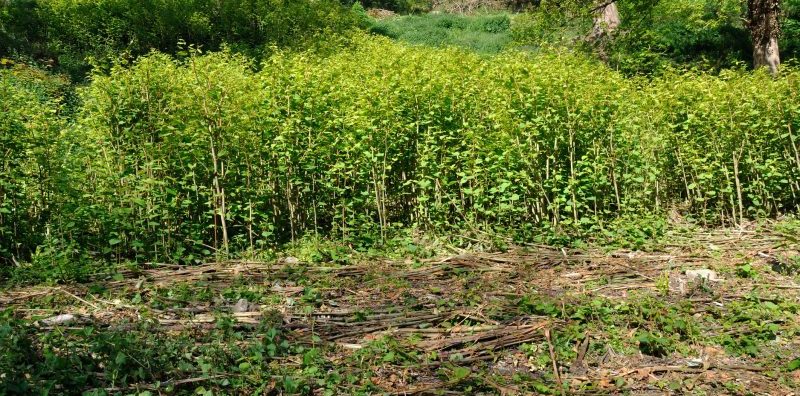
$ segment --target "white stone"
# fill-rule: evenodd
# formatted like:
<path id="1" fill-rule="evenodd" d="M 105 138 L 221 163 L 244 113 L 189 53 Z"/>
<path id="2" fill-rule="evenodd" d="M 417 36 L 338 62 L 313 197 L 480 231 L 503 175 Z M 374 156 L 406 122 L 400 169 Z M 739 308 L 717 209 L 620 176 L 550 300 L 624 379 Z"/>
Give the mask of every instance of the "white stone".
<path id="1" fill-rule="evenodd" d="M 237 302 L 233 307 L 233 311 L 234 313 L 238 313 L 249 312 L 250 308 L 250 304 L 246 299 L 242 298 L 237 301 Z"/>
<path id="2" fill-rule="evenodd" d="M 695 358 L 687 360 L 687 367 L 692 368 L 696 368 L 703 367 L 704 363 L 703 359 L 698 358 Z"/>
<path id="3" fill-rule="evenodd" d="M 41 323 L 46 326 L 65 325 L 69 324 L 75 321 L 78 318 L 72 314 L 63 314 L 41 320 Z"/>
<path id="4" fill-rule="evenodd" d="M 714 282 L 719 280 L 717 273 L 715 271 L 707 269 L 697 269 L 695 270 L 686 270 L 686 276 L 691 280 L 705 280 L 709 281 Z"/>

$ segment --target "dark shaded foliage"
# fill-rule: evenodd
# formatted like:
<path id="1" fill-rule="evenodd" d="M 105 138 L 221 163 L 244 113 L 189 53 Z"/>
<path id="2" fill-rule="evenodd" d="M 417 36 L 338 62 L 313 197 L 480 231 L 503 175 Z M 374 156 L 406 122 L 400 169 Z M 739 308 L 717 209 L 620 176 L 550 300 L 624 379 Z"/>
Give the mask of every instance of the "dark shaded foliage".
<path id="1" fill-rule="evenodd" d="M 210 0 L 102 0 L 98 1 L 30 0 L 3 0 L 0 15 L 0 56 L 28 57 L 80 78 L 88 72 L 92 64 L 107 65 L 110 60 L 121 56 L 134 57 L 155 50 L 175 54 L 187 45 L 193 45 L 208 50 L 219 50 L 224 44 L 253 55 L 260 55 L 271 45 L 282 47 L 300 47 L 311 44 L 321 35 L 341 34 L 357 25 L 358 19 L 335 0 L 247 0 L 231 2 L 222 2 Z"/>

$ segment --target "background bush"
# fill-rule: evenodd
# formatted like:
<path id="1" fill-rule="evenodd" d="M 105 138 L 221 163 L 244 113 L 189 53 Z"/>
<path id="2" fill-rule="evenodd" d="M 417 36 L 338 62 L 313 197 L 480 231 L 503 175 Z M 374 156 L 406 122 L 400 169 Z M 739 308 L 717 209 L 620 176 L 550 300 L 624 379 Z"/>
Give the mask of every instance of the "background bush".
<path id="1" fill-rule="evenodd" d="M 341 34 L 358 25 L 358 19 L 335 0 L 248 0 L 229 2 L 206 0 L 4 0 L 0 5 L 0 56 L 7 54 L 30 55 L 80 79 L 90 68 L 87 58 L 96 64 L 105 65 L 122 54 L 133 57 L 144 54 L 153 49 L 174 54 L 182 49 L 178 42 L 200 46 L 205 50 L 217 50 L 225 43 L 253 55 L 259 55 L 267 46 L 300 47 L 310 45 L 319 36 Z"/>
<path id="2" fill-rule="evenodd" d="M 744 19 L 746 15 L 746 2 L 735 0 L 712 1 L 708 0 L 629 0 L 617 2 L 621 19 L 621 24 L 613 40 L 603 40 L 592 45 L 585 40 L 592 27 L 592 15 L 586 1 L 540 1 L 513 19 L 512 30 L 515 43 L 530 48 L 551 47 L 581 49 L 596 54 L 610 66 L 627 74 L 657 74 L 671 68 L 692 68 L 713 71 L 750 65 L 752 61 L 752 47 Z M 782 2 L 783 10 L 781 52 L 784 60 L 796 58 L 800 32 L 798 23 L 800 4 L 797 0 L 786 0 Z"/>
<path id="3" fill-rule="evenodd" d="M 700 0 L 675 0 L 654 2 L 646 0 L 624 2 L 620 3 L 620 14 L 626 16 L 620 26 L 621 34 L 610 46 L 610 63 L 625 71 L 632 73 L 646 73 L 672 66 L 688 65 L 708 70 L 719 70 L 740 64 L 752 64 L 752 48 L 748 31 L 743 19 L 746 14 L 746 2 L 735 0 L 714 1 Z"/>
<path id="4" fill-rule="evenodd" d="M 785 0 L 782 2 L 783 10 L 782 30 L 781 45 L 782 56 L 786 59 L 800 57 L 800 1 L 796 0 Z"/>
<path id="5" fill-rule="evenodd" d="M 527 12 L 516 15 L 511 26 L 512 37 L 516 43 L 529 49 L 544 47 L 558 47 L 571 48 L 581 43 L 592 27 L 592 22 L 583 2 L 578 1 L 562 2 L 548 2 L 542 1 L 537 6 L 528 8 Z"/>

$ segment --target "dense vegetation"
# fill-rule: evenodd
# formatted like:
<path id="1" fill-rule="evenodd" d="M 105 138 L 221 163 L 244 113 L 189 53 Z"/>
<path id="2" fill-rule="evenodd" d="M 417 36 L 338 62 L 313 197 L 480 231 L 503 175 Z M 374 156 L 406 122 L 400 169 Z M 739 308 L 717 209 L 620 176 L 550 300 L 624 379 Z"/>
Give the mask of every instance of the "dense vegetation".
<path id="1" fill-rule="evenodd" d="M 464 227 L 527 239 L 539 231 L 576 233 L 593 232 L 624 216 L 662 216 L 673 208 L 704 222 L 730 223 L 796 209 L 798 188 L 796 76 L 790 69 L 779 80 L 743 71 L 726 71 L 717 76 L 663 71 L 647 80 L 631 80 L 580 54 L 557 54 L 544 48 L 573 41 L 589 21 L 573 7 L 554 8 L 547 3 L 523 16 L 489 15 L 467 18 L 448 15 L 408 16 L 370 22 L 372 31 L 408 41 L 435 45 L 458 45 L 494 54 L 513 40 L 540 47 L 537 56 L 513 51 L 486 60 L 461 51 L 408 48 L 351 32 L 367 19 L 363 11 L 351 12 L 332 2 L 256 2 L 225 6 L 211 2 L 158 2 L 146 7 L 116 1 L 70 2 L 11 2 L 3 8 L 5 50 L 39 59 L 55 58 L 54 68 L 80 76 L 92 62 L 105 67 L 96 68 L 91 83 L 76 96 L 65 81 L 19 65 L 3 71 L 3 107 L 12 117 L 5 118 L 5 147 L 0 252 L 7 262 L 33 259 L 46 267 L 98 258 L 195 261 L 212 254 L 254 251 L 306 235 L 323 235 L 370 247 L 407 228 L 441 232 Z M 651 6 L 627 28 L 632 33 L 607 46 L 611 58 L 633 63 L 632 70 L 653 66 L 654 59 L 680 60 L 690 52 L 704 59 L 702 48 L 732 55 L 697 35 L 720 38 L 719 45 L 736 45 L 719 32 L 735 24 L 735 3 L 700 10 L 680 1 Z M 324 54 L 308 47 L 321 32 L 329 38 Z M 647 40 L 659 40 L 656 59 L 631 44 L 647 45 Z M 152 48 L 176 54 L 175 59 L 156 54 L 132 61 Z M 219 49 L 226 43 L 226 52 L 204 56 L 196 47 Z M 634 15 L 647 7 L 635 1 L 622 11 Z M 336 32 L 350 32 L 350 44 L 337 43 Z M 307 48 L 298 54 L 279 47 Z"/>
<path id="2" fill-rule="evenodd" d="M 735 0 L 712 1 L 696 0 L 655 1 L 645 0 L 618 1 L 621 24 L 613 40 L 603 40 L 593 43 L 587 42 L 586 37 L 592 26 L 592 15 L 585 1 L 575 0 L 564 2 L 541 1 L 540 5 L 514 18 L 512 33 L 516 42 L 524 46 L 543 47 L 573 48 L 597 55 L 614 68 L 626 74 L 639 74 L 650 75 L 668 69 L 696 69 L 712 71 L 752 64 L 752 44 L 746 24 L 746 2 Z M 797 44 L 800 33 L 798 29 L 800 3 L 796 0 L 783 0 L 782 5 L 782 32 L 780 39 L 781 54 L 784 59 L 795 59 L 799 56 Z"/>
<path id="3" fill-rule="evenodd" d="M 797 74 L 790 66 L 777 80 L 736 67 L 747 55 L 739 2 L 620 2 L 624 23 L 617 38 L 589 44 L 582 38 L 592 22 L 583 2 L 541 3 L 524 14 L 428 15 L 371 20 L 360 3 L 280 0 L 223 3 L 203 1 L 5 1 L 0 16 L 0 48 L 3 54 L 2 90 L 4 155 L 0 168 L 0 255 L 5 273 L 22 261 L 33 261 L 32 273 L 49 274 L 36 268 L 60 268 L 56 279 L 80 279 L 97 259 L 196 262 L 205 256 L 250 254 L 308 235 L 337 239 L 361 247 L 377 246 L 409 229 L 438 233 L 464 229 L 529 240 L 535 236 L 593 235 L 633 217 L 660 218 L 673 211 L 708 224 L 726 224 L 796 210 L 800 161 L 795 134 L 798 127 Z M 440 47 L 459 46 L 475 51 L 407 47 L 358 32 L 363 29 L 404 41 Z M 784 39 L 791 53 L 797 4 L 786 1 Z M 681 72 L 680 64 L 714 72 Z M 67 73 L 80 85 L 43 70 Z M 627 78 L 647 70 L 645 78 Z"/>
<path id="4" fill-rule="evenodd" d="M 0 120 L 2 153 L 0 164 L 0 254 L 4 258 L 6 268 L 14 257 L 24 259 L 43 242 L 52 213 L 61 213 L 59 206 L 67 194 L 56 186 L 71 185 L 70 181 L 58 179 L 67 172 L 62 172 L 61 161 L 67 156 L 63 149 L 71 137 L 64 135 L 64 140 L 60 139 L 65 124 L 59 114 L 67 83 L 60 79 L 51 77 L 34 69 L 20 67 L 13 70 L 0 70 L 0 106 L 3 116 Z M 55 192 L 62 191 L 64 195 Z"/>
<path id="5" fill-rule="evenodd" d="M 740 0 L 711 1 L 699 0 L 628 0 L 618 2 L 623 23 L 613 41 L 590 44 L 585 40 L 592 23 L 592 14 L 586 0 L 557 1 L 423 0 L 382 0 L 355 2 L 351 0 L 251 1 L 224 3 L 203 0 L 183 1 L 139 1 L 117 0 L 86 1 L 38 0 L 4 0 L 0 5 L 0 55 L 37 63 L 49 69 L 67 73 L 80 81 L 93 66 L 109 67 L 113 59 L 123 57 L 131 60 L 152 50 L 174 54 L 184 52 L 189 45 L 200 46 L 206 51 L 227 47 L 259 59 L 268 56 L 274 47 L 306 48 L 324 46 L 334 37 L 348 36 L 351 29 L 371 26 L 371 31 L 414 43 L 463 46 L 484 53 L 494 53 L 509 46 L 533 49 L 556 47 L 571 48 L 599 56 L 614 68 L 629 74 L 651 74 L 674 66 L 717 70 L 751 63 L 751 45 L 745 21 L 745 3 Z M 800 4 L 797 0 L 783 0 L 781 17 L 782 33 L 780 38 L 783 57 L 790 60 L 798 56 Z M 527 12 L 509 16 L 489 14 L 467 17 L 445 14 L 427 14 L 397 17 L 373 21 L 363 13 L 364 7 L 380 7 L 406 13 L 418 13 L 433 10 L 469 10 L 485 12 L 503 6 Z"/>
<path id="6" fill-rule="evenodd" d="M 529 55 L 511 52 L 488 60 L 456 50 L 410 48 L 363 36 L 354 47 L 323 58 L 310 54 L 276 54 L 255 73 L 247 59 L 231 54 L 193 55 L 181 60 L 155 54 L 93 77 L 92 85 L 80 90 L 82 107 L 69 127 L 56 116 L 59 104 L 18 78 L 5 78 L 8 111 L 20 113 L 9 127 L 19 132 L 6 135 L 12 145 L 34 144 L 28 151 L 12 150 L 15 166 L 4 167 L 5 191 L 23 192 L 16 199 L 3 201 L 9 215 L 2 217 L 6 257 L 28 258 L 44 240 L 81 246 L 81 251 L 111 257 L 142 260 L 195 260 L 215 252 L 244 252 L 309 234 L 324 235 L 369 247 L 407 226 L 436 232 L 469 227 L 527 239 L 543 227 L 554 230 L 593 231 L 620 217 L 662 215 L 674 208 L 701 221 L 730 223 L 797 209 L 800 164 L 795 133 L 800 123 L 796 73 L 788 69 L 779 80 L 759 73 L 729 71 L 718 76 L 700 74 L 668 75 L 648 81 L 628 80 L 597 62 L 572 55 Z M 11 77 L 25 72 L 24 67 L 3 72 Z"/>
<path id="7" fill-rule="evenodd" d="M 121 56 L 133 58 L 153 50 L 175 53 L 190 45 L 200 46 L 205 50 L 219 50 L 224 43 L 254 56 L 261 56 L 273 46 L 292 47 L 308 47 L 323 35 L 331 36 L 344 33 L 358 24 L 357 16 L 349 12 L 334 0 L 282 0 L 221 2 L 205 0 L 174 1 L 170 0 L 77 0 L 9 0 L 3 2 L 0 14 L 0 56 L 8 54 L 45 61 L 57 69 L 80 79 L 89 69 L 91 63 L 102 66 Z"/>

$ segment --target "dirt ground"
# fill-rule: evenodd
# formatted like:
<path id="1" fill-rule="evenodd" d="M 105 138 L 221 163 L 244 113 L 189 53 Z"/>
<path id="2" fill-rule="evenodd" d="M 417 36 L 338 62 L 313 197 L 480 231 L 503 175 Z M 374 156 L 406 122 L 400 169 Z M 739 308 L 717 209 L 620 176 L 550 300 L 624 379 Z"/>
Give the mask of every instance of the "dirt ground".
<path id="1" fill-rule="evenodd" d="M 362 370 L 365 358 L 372 369 L 371 382 L 379 394 L 626 394 L 641 395 L 690 394 L 795 395 L 800 384 L 800 372 L 790 365 L 800 357 L 800 284 L 796 268 L 797 240 L 766 226 L 677 234 L 657 252 L 558 249 L 546 246 L 526 246 L 499 253 L 454 251 L 452 255 L 430 259 L 372 260 L 347 264 L 309 264 L 290 257 L 271 263 L 239 261 L 212 263 L 191 267 L 152 265 L 143 270 L 125 271 L 101 282 L 106 292 L 97 294 L 97 285 L 33 286 L 2 291 L 0 302 L 48 331 L 60 326 L 117 326 L 150 317 L 169 334 L 213 328 L 221 314 L 228 315 L 244 333 L 266 319 L 276 321 L 294 343 L 324 346 L 325 359 L 343 370 Z M 169 300 L 163 292 L 180 286 L 199 297 Z M 288 355 L 281 363 L 284 368 L 301 365 L 301 357 Z M 233 299 L 223 297 L 232 286 L 248 298 Z M 54 326 L 51 319 L 60 314 L 73 315 L 67 322 Z M 713 270 L 695 275 L 692 270 Z"/>

